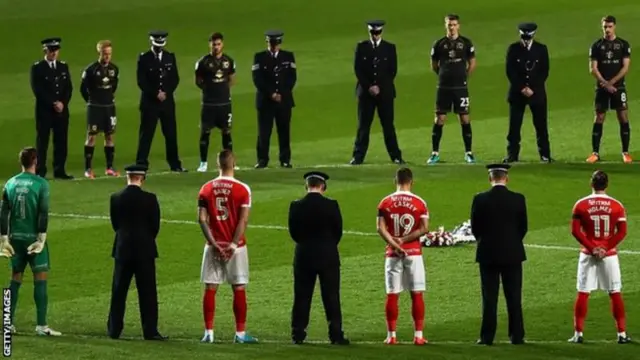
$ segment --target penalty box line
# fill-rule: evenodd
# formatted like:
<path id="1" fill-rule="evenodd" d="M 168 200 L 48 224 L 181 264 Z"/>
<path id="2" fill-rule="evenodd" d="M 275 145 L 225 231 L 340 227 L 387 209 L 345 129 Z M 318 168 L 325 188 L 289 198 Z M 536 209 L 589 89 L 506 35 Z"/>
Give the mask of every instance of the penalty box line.
<path id="1" fill-rule="evenodd" d="M 110 220 L 110 217 L 101 215 L 91 215 L 68 213 L 50 213 L 49 215 L 53 217 L 78 219 L 83 220 L 101 220 L 105 221 Z M 576 252 L 580 249 L 576 247 L 550 245 L 534 244 L 525 244 L 525 247 L 537 249 L 555 250 L 562 251 L 571 251 Z M 283 231 L 288 230 L 288 227 L 276 225 L 249 224 L 248 228 L 268 230 Z M 363 237 L 378 237 L 378 233 L 347 230 L 342 234 Z M 169 219 L 161 219 L 161 222 L 169 224 L 193 225 L 197 225 L 196 221 Z M 640 255 L 640 251 L 632 250 L 619 250 L 618 252 L 621 254 Z"/>

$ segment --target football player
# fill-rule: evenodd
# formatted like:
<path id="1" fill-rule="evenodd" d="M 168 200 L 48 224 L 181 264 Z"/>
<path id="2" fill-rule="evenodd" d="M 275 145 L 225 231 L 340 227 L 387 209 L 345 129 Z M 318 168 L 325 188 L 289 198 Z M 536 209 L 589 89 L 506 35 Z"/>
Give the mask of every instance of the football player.
<path id="1" fill-rule="evenodd" d="M 411 192 L 413 181 L 412 171 L 407 168 L 399 168 L 396 173 L 395 179 L 396 191 L 382 199 L 378 206 L 377 227 L 378 233 L 387 244 L 385 257 L 386 301 L 386 317 L 388 333 L 384 342 L 389 345 L 397 344 L 396 331 L 396 325 L 398 317 L 398 304 L 399 294 L 405 290 L 410 291 L 412 302 L 412 315 L 414 322 L 414 344 L 423 345 L 427 343 L 427 339 L 423 335 L 425 306 L 423 297 L 423 293 L 426 289 L 425 270 L 422 255 L 422 247 L 419 239 L 428 231 L 429 212 L 425 201 Z"/>
<path id="2" fill-rule="evenodd" d="M 617 251 L 617 246 L 625 237 L 627 232 L 626 211 L 621 202 L 605 193 L 608 186 L 608 175 L 602 171 L 595 171 L 591 178 L 592 194 L 577 201 L 573 208 L 572 221 L 572 234 L 581 245 L 581 252 L 579 256 L 577 278 L 577 297 L 574 310 L 574 322 L 575 334 L 568 342 L 583 343 L 583 329 L 587 312 L 589 293 L 595 290 L 603 290 L 609 293 L 613 315 L 617 325 L 617 335 L 618 343 L 623 344 L 631 342 L 625 331 L 626 325 L 624 304 L 621 294 L 622 287 L 620 266 Z"/>

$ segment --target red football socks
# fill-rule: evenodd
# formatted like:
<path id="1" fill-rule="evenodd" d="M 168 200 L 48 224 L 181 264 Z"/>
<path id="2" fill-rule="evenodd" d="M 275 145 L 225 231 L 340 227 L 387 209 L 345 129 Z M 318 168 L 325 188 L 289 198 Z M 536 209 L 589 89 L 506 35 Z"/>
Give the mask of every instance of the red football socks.
<path id="1" fill-rule="evenodd" d="M 246 293 L 245 289 L 234 289 L 233 302 L 233 309 L 235 317 L 236 325 L 236 332 L 244 332 L 245 330 L 247 314 L 247 308 Z"/>
<path id="2" fill-rule="evenodd" d="M 203 298 L 203 311 L 205 326 L 205 330 L 212 330 L 213 326 L 215 310 L 215 303 L 216 289 L 206 289 Z"/>
<path id="3" fill-rule="evenodd" d="M 581 332 L 583 331 L 585 319 L 587 315 L 588 305 L 589 293 L 582 292 L 578 292 L 574 307 L 574 328 L 576 332 Z"/>
<path id="4" fill-rule="evenodd" d="M 396 331 L 396 326 L 399 312 L 398 308 L 398 304 L 399 294 L 387 294 L 387 297 L 385 307 L 386 318 L 387 326 L 387 330 L 390 332 Z"/>
<path id="5" fill-rule="evenodd" d="M 617 325 L 618 332 L 621 333 L 626 331 L 626 324 L 624 303 L 620 292 L 610 293 L 611 307 L 612 313 Z"/>
<path id="6" fill-rule="evenodd" d="M 423 297 L 423 293 L 419 292 L 411 292 L 412 304 L 412 315 L 414 322 L 415 327 L 415 331 L 423 331 L 424 324 L 425 310 L 425 306 Z"/>

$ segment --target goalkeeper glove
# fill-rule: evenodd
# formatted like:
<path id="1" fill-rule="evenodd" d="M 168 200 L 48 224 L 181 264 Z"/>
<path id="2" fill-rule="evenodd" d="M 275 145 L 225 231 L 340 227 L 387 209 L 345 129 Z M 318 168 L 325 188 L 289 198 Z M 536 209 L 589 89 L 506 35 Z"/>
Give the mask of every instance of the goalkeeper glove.
<path id="1" fill-rule="evenodd" d="M 41 252 L 44 248 L 46 241 L 46 233 L 41 233 L 37 235 L 37 240 L 33 243 L 27 248 L 27 253 L 30 254 L 37 254 Z"/>
<path id="2" fill-rule="evenodd" d="M 0 256 L 7 257 L 11 257 L 15 254 L 14 250 L 9 241 L 9 237 L 7 235 L 4 235 L 0 236 Z"/>

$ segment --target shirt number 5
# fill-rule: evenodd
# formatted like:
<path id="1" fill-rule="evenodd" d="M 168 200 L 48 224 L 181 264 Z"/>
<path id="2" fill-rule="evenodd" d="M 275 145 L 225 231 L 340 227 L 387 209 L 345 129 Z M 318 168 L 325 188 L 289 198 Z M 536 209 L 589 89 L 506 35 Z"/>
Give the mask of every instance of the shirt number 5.
<path id="1" fill-rule="evenodd" d="M 216 219 L 220 221 L 224 221 L 228 219 L 229 217 L 229 213 L 227 205 L 227 199 L 225 198 L 216 198 L 216 209 L 218 214 L 216 215 Z"/>

